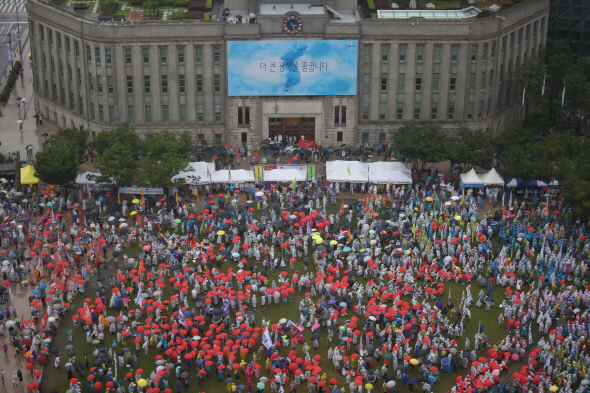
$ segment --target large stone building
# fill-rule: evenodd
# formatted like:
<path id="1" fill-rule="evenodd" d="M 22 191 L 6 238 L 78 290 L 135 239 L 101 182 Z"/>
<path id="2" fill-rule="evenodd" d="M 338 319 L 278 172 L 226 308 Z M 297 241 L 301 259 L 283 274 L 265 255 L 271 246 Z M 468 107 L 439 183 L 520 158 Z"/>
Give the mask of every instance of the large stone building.
<path id="1" fill-rule="evenodd" d="M 380 11 L 379 15 L 390 19 L 364 19 L 354 0 L 327 0 L 321 3 L 259 2 L 255 0 L 227 0 L 224 6 L 230 10 L 227 21 L 171 22 L 99 22 L 38 0 L 28 0 L 27 7 L 30 22 L 36 109 L 59 126 L 83 125 L 95 133 L 128 121 L 141 133 L 162 129 L 192 131 L 195 141 L 204 139 L 210 144 L 256 144 L 279 135 L 297 136 L 334 146 L 365 141 L 375 143 L 384 141 L 390 131 L 413 119 L 434 119 L 452 132 L 464 124 L 498 133 L 523 116 L 519 99 L 513 97 L 517 87 L 510 86 L 509 75 L 526 57 L 539 55 L 545 45 L 549 0 L 528 0 L 487 18 L 457 19 L 430 19 L 405 17 L 397 11 Z M 346 40 L 358 43 L 353 95 L 229 95 L 228 74 L 228 42 L 237 40 Z M 248 23 L 234 24 L 237 15 L 257 14 Z"/>

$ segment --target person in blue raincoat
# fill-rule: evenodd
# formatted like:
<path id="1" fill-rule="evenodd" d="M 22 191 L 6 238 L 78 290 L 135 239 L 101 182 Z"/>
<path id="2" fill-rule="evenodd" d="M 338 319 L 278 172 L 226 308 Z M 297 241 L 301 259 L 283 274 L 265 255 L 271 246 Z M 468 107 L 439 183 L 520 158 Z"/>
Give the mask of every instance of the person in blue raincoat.
<path id="1" fill-rule="evenodd" d="M 218 367 L 217 371 L 219 379 L 219 381 L 223 381 L 223 369 L 219 368 Z"/>

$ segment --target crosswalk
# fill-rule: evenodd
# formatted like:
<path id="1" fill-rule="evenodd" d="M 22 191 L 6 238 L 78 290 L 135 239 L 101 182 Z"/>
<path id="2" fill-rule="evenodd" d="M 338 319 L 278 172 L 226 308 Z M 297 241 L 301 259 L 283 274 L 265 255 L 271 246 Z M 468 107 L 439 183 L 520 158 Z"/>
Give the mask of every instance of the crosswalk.
<path id="1" fill-rule="evenodd" d="M 0 14 L 13 13 L 26 13 L 26 0 L 0 0 Z"/>

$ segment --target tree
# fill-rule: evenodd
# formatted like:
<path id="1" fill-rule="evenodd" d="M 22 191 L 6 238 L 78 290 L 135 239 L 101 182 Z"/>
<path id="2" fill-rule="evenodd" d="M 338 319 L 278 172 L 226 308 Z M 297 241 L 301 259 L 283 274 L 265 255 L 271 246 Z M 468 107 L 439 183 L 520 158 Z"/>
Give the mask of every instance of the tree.
<path id="1" fill-rule="evenodd" d="M 574 158 L 566 157 L 559 163 L 563 174 L 558 178 L 562 181 L 561 193 L 571 205 L 572 209 L 575 214 L 582 214 L 586 216 L 590 216 L 590 152 L 586 149 Z"/>
<path id="2" fill-rule="evenodd" d="M 59 185 L 62 189 L 64 195 L 67 195 L 67 185 L 75 180 L 81 166 L 82 162 L 79 156 L 79 147 L 76 141 L 62 141 L 61 143 L 48 145 L 42 150 L 36 153 L 33 163 L 33 167 L 35 171 L 35 176 L 44 182 L 55 185 Z"/>
<path id="3" fill-rule="evenodd" d="M 511 82 L 516 88 L 512 91 L 518 96 L 522 96 L 524 93 L 524 102 L 525 114 L 523 123 L 523 127 L 526 127 L 530 106 L 540 106 L 544 101 L 545 96 L 541 95 L 543 87 L 543 79 L 546 72 L 545 66 L 539 57 L 528 57 L 517 67 L 511 76 Z"/>
<path id="4" fill-rule="evenodd" d="M 89 131 L 80 126 L 79 128 L 68 128 L 60 129 L 55 133 L 49 136 L 47 140 L 47 145 L 60 146 L 65 143 L 71 143 L 76 150 L 76 154 L 82 161 L 88 146 Z"/>
<path id="5" fill-rule="evenodd" d="M 96 167 L 100 172 L 100 176 L 92 176 L 93 180 L 102 183 L 115 183 L 119 185 L 126 185 L 131 184 L 140 164 L 138 157 L 142 150 L 142 142 L 137 132 L 126 123 L 116 128 L 98 133 L 95 144 L 96 150 Z"/>
<path id="6" fill-rule="evenodd" d="M 447 135 L 438 124 L 429 120 L 424 121 L 414 121 L 405 123 L 397 132 L 392 132 L 392 136 L 393 148 L 407 158 L 412 159 L 412 169 L 419 173 L 423 171 L 427 163 L 434 163 L 446 160 L 450 154 L 450 141 Z"/>
<path id="7" fill-rule="evenodd" d="M 451 150 L 449 158 L 453 164 L 462 164 L 467 172 L 475 166 L 490 167 L 493 157 L 493 151 L 491 143 L 491 134 L 480 129 L 473 130 L 466 126 L 461 126 L 455 146 Z"/>
<path id="8" fill-rule="evenodd" d="M 141 162 L 142 174 L 145 180 L 149 181 L 152 185 L 161 185 L 164 189 L 165 195 L 168 195 L 168 190 L 173 187 L 180 187 L 186 182 L 186 178 L 179 178 L 172 180 L 173 177 L 186 170 L 188 166 L 188 159 L 190 155 L 191 136 L 188 131 L 180 132 L 176 132 L 165 130 L 160 131 L 147 134 L 146 139 L 143 143 L 143 151 L 148 158 Z"/>

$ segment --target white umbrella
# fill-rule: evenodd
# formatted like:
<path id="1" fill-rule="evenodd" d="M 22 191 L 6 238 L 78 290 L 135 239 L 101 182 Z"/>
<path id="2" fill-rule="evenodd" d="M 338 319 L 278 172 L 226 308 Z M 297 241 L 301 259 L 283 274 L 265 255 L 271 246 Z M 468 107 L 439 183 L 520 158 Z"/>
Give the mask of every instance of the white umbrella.
<path id="1" fill-rule="evenodd" d="M 410 3 L 409 7 L 413 9 L 416 9 L 417 7 L 416 0 L 411 0 Z"/>

